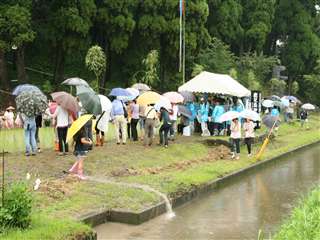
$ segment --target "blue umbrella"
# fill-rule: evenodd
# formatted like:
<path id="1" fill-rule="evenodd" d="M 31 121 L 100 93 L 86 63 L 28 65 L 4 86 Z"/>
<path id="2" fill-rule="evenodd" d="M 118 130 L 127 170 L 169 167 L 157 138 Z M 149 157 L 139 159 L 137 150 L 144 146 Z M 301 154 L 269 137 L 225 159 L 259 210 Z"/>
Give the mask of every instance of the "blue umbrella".
<path id="1" fill-rule="evenodd" d="M 109 96 L 115 96 L 115 97 L 119 96 L 124 97 L 129 97 L 133 95 L 128 91 L 126 89 L 120 88 L 113 88 L 110 93 Z"/>
<path id="2" fill-rule="evenodd" d="M 23 92 L 37 91 L 41 92 L 41 90 L 36 86 L 29 84 L 21 84 L 23 85 L 19 85 L 13 90 L 12 95 L 13 95 L 17 96 Z"/>

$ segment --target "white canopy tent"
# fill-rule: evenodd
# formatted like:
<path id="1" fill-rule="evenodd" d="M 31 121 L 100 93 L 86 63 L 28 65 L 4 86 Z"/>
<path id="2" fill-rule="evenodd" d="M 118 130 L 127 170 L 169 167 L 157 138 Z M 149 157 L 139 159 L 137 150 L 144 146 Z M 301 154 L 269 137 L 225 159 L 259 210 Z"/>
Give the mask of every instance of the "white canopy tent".
<path id="1" fill-rule="evenodd" d="M 228 75 L 222 74 L 217 74 L 204 71 L 192 79 L 181 86 L 180 86 L 178 90 L 179 92 L 184 91 L 199 93 L 212 93 L 228 95 L 232 96 L 243 97 L 250 96 L 251 92 L 246 88 L 238 82 Z"/>

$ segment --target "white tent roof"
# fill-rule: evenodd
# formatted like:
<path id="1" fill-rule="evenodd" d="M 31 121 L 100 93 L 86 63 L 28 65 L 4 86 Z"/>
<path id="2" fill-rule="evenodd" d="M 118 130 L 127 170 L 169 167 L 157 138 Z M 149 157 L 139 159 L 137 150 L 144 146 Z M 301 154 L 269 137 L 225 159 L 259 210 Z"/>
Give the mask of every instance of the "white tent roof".
<path id="1" fill-rule="evenodd" d="M 178 92 L 184 91 L 204 93 L 211 93 L 222 94 L 240 97 L 250 96 L 250 91 L 238 82 L 228 75 L 211 73 L 204 71 L 183 85 L 179 87 Z"/>

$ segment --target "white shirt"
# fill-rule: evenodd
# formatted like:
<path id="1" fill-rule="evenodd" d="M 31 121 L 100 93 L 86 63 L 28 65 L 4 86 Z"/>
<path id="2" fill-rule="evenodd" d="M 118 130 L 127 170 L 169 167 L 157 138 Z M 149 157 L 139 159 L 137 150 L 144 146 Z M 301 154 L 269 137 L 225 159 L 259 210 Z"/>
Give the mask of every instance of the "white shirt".
<path id="1" fill-rule="evenodd" d="M 230 127 L 231 133 L 230 137 L 236 139 L 242 138 L 241 137 L 241 125 L 239 121 L 238 122 L 236 125 L 233 121 L 231 121 L 231 125 Z"/>
<path id="2" fill-rule="evenodd" d="M 56 126 L 59 127 L 67 127 L 69 124 L 69 116 L 68 111 L 63 108 L 59 106 L 57 106 L 55 113 L 51 115 L 52 118 L 56 118 L 57 124 Z"/>
<path id="3" fill-rule="evenodd" d="M 178 106 L 177 105 L 173 105 L 172 108 L 172 114 L 169 115 L 170 120 L 175 121 L 177 121 L 178 111 Z"/>
<path id="4" fill-rule="evenodd" d="M 254 124 L 251 120 L 248 124 L 248 122 L 245 122 L 243 125 L 244 133 L 244 137 L 247 138 L 253 138 L 255 137 L 254 130 Z"/>

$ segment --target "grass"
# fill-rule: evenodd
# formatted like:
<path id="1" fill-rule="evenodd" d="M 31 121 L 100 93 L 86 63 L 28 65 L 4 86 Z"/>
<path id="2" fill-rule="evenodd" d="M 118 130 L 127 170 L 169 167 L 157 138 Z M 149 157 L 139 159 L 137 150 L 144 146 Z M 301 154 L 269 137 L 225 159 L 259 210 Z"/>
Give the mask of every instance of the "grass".
<path id="1" fill-rule="evenodd" d="M 178 137 L 175 142 L 170 142 L 168 149 L 160 147 L 143 147 L 141 142 L 130 142 L 126 145 L 117 146 L 112 138 L 114 129 L 110 129 L 107 144 L 102 148 L 98 148 L 88 154 L 88 158 L 85 161 L 85 171 L 87 175 L 119 182 L 130 183 L 137 183 L 150 186 L 173 197 L 227 174 L 251 165 L 257 161 L 253 158 L 247 158 L 246 148 L 242 147 L 240 160 L 231 161 L 229 157 L 222 159 L 217 155 L 218 149 L 204 144 L 205 139 L 198 136 L 186 137 Z M 73 156 L 57 157 L 53 151 L 49 149 L 35 157 L 26 158 L 20 153 L 11 153 L 6 156 L 6 178 L 12 181 L 24 179 L 27 172 L 31 173 L 32 177 L 31 184 L 38 176 L 42 181 L 42 186 L 36 195 L 36 206 L 38 210 L 36 214 L 41 218 L 42 216 L 49 217 L 49 222 L 56 224 L 57 219 L 74 219 L 89 212 L 104 209 L 123 209 L 137 212 L 161 201 L 160 197 L 151 192 L 145 192 L 140 189 L 115 185 L 110 183 L 106 184 L 89 181 L 80 182 L 74 178 L 66 177 L 62 172 L 70 167 L 75 160 Z M 270 142 L 261 160 L 277 156 L 300 146 L 320 140 L 320 115 L 311 115 L 309 124 L 311 129 L 301 129 L 298 122 L 281 125 L 277 137 Z M 46 133 L 52 140 L 52 129 L 41 129 L 41 136 L 44 140 Z M 11 148 L 12 152 L 20 148 L 17 139 Z M 6 235 L 9 239 L 13 239 L 15 232 L 11 232 Z M 78 231 L 73 225 L 74 221 L 65 224 Z M 257 152 L 261 144 L 254 146 L 253 151 Z M 22 135 L 21 130 L 15 130 L 14 134 Z M 38 229 L 33 231 L 41 231 L 41 223 Z M 259 133 L 266 132 L 262 128 Z M 21 143 L 23 151 L 23 140 Z"/>
<path id="2" fill-rule="evenodd" d="M 6 240 L 36 239 L 57 240 L 73 239 L 77 239 L 77 236 L 82 236 L 91 233 L 92 229 L 88 226 L 79 222 L 68 219 L 62 219 L 64 218 L 59 219 L 46 216 L 42 214 L 34 214 L 32 217 L 32 224 L 28 229 L 24 230 L 12 229 L 0 235 L 1 239 Z"/>
<path id="3" fill-rule="evenodd" d="M 308 240 L 320 240 L 320 186 L 319 186 L 313 190 L 309 195 L 309 196 L 302 200 L 297 207 L 293 210 L 291 215 L 289 219 L 282 225 L 278 233 L 274 236 L 274 240 L 301 240 L 299 239 Z"/>

